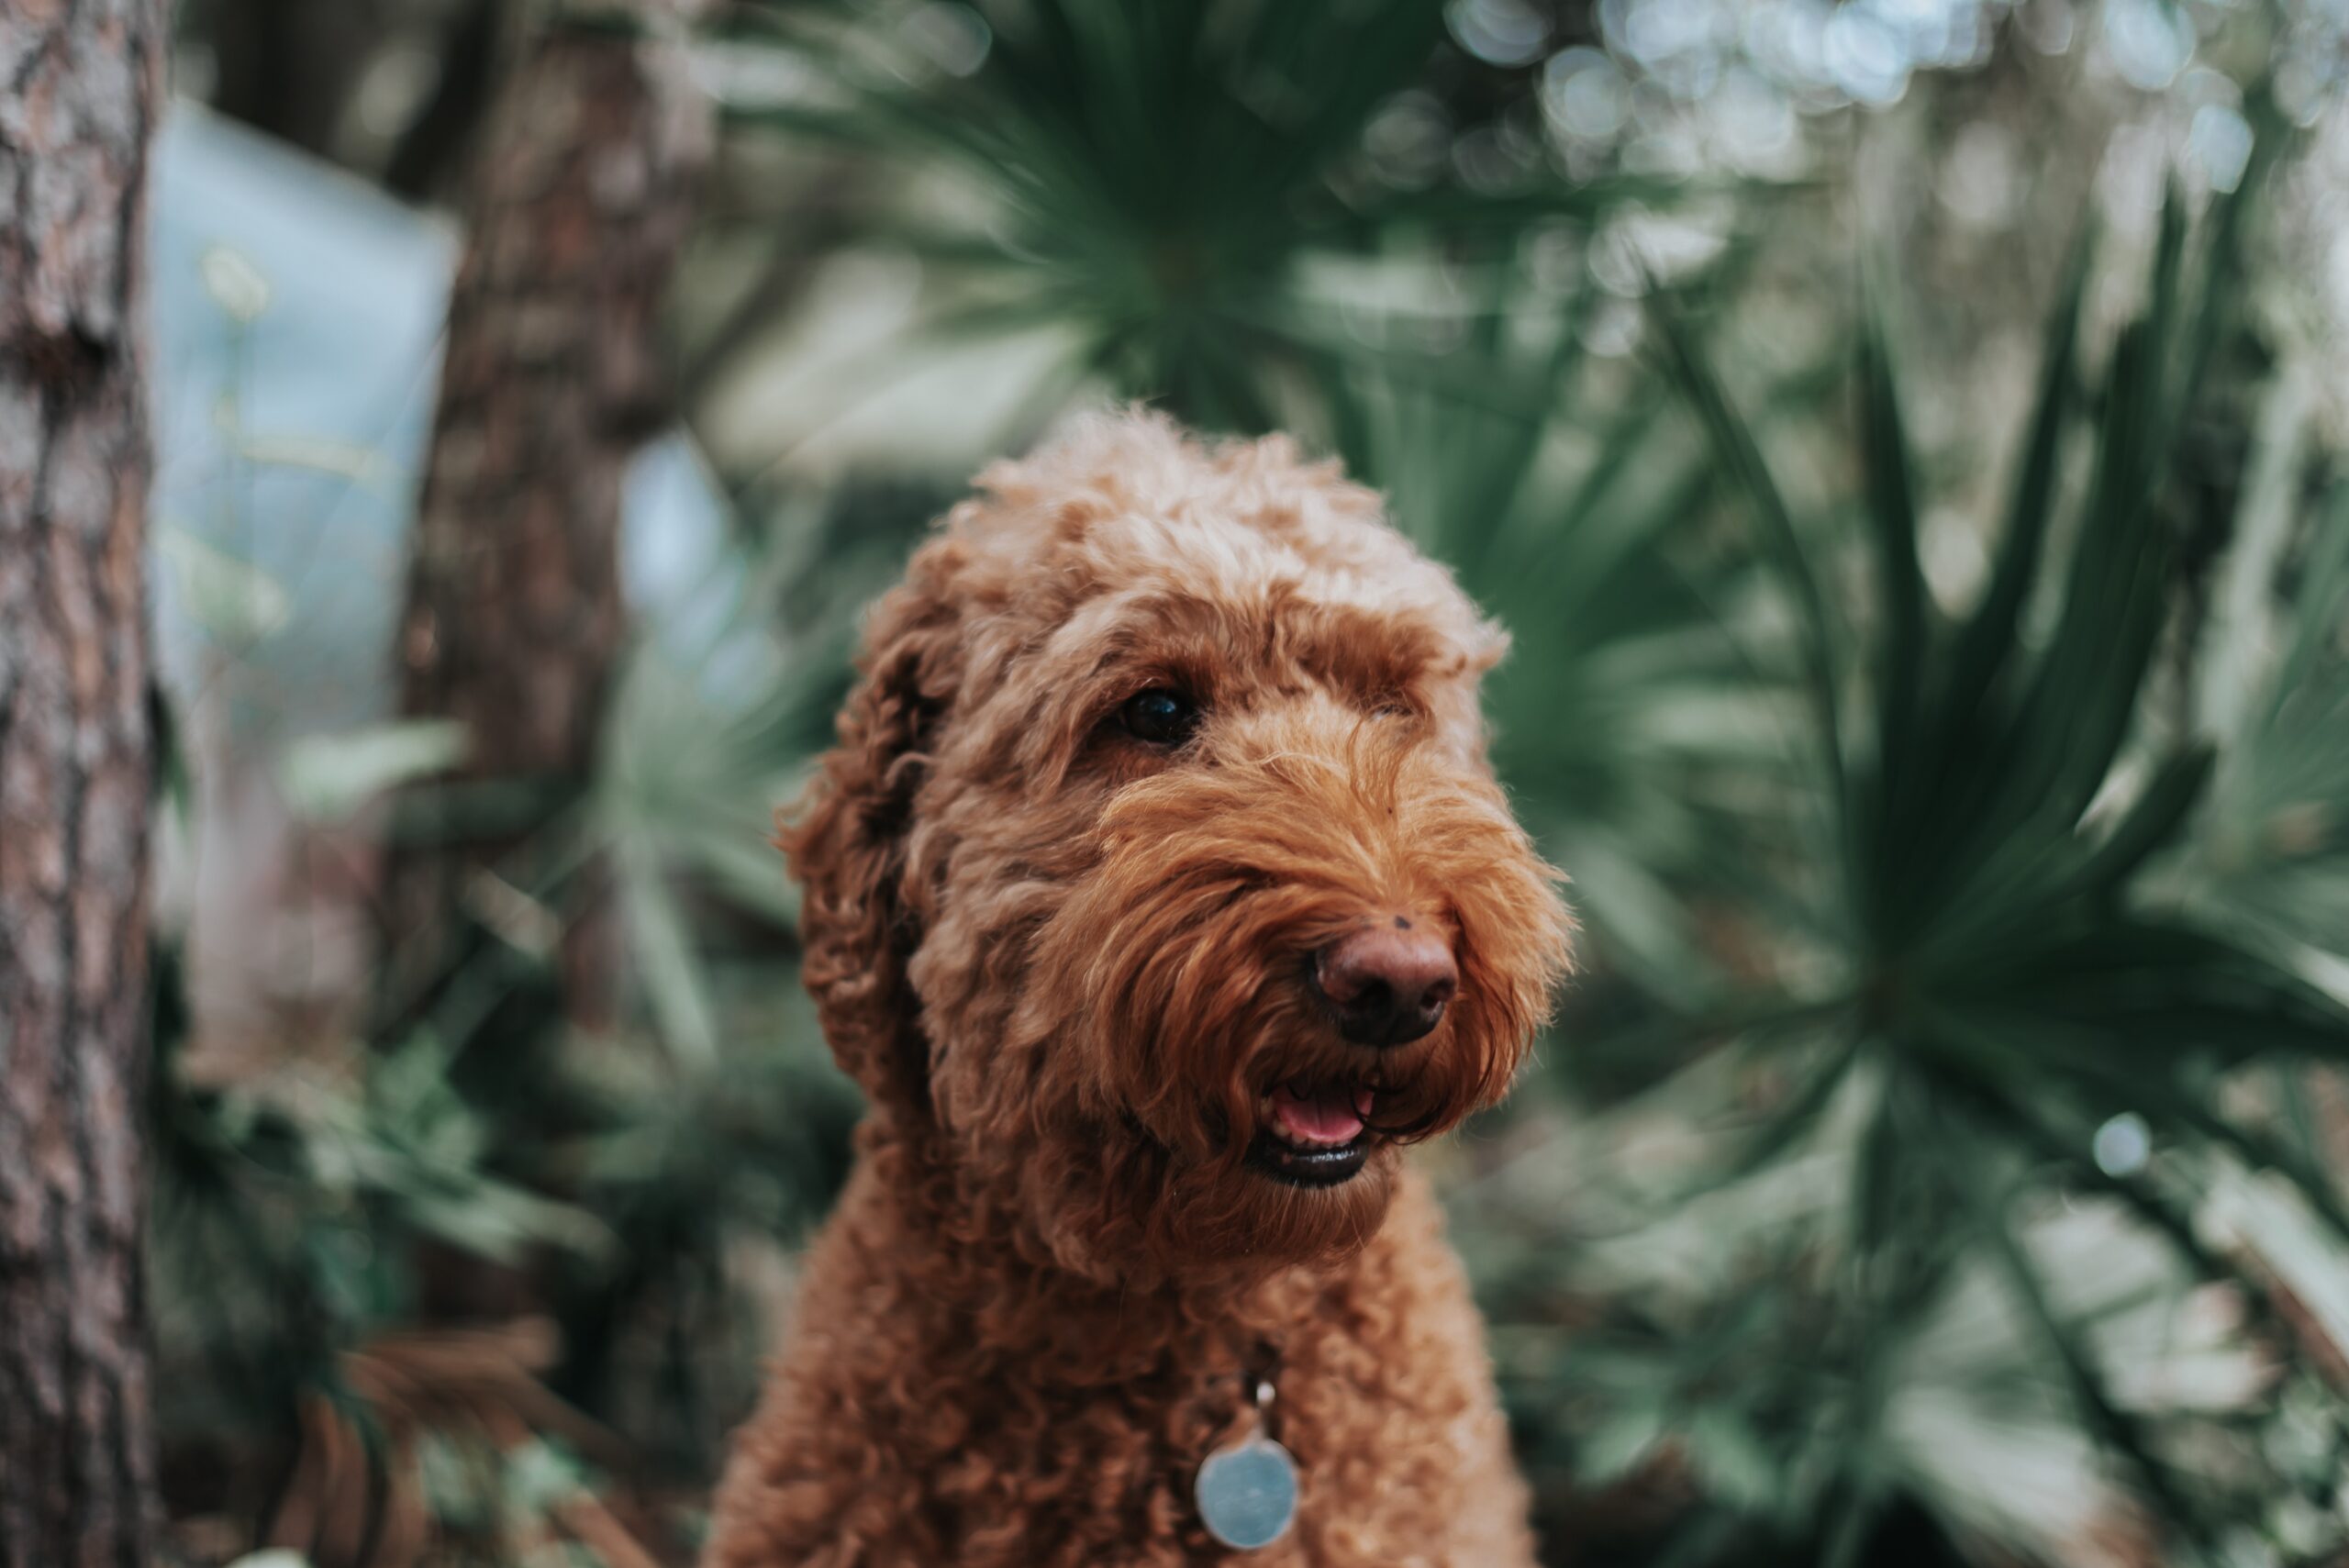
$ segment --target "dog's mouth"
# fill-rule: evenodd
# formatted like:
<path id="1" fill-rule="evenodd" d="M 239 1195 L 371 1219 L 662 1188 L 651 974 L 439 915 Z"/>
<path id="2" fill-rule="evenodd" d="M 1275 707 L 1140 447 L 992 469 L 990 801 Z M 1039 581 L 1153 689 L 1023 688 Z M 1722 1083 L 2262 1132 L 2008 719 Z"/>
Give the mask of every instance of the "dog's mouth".
<path id="1" fill-rule="evenodd" d="M 1297 1186 L 1326 1187 L 1341 1184 L 1361 1172 L 1377 1137 L 1367 1123 L 1375 1106 L 1375 1093 L 1366 1085 L 1351 1083 L 1311 1084 L 1294 1082 L 1275 1087 L 1262 1099 L 1262 1127 L 1248 1150 L 1249 1163 L 1259 1173 Z"/>

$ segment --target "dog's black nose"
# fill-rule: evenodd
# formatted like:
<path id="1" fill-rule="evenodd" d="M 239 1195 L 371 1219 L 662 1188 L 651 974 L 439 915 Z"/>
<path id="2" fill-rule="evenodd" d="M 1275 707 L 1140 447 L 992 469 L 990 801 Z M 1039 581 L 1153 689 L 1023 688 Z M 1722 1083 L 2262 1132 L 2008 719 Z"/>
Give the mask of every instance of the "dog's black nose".
<path id="1" fill-rule="evenodd" d="M 1335 1012 L 1342 1037 L 1355 1044 L 1389 1048 L 1419 1040 L 1435 1028 L 1458 988 L 1457 964 L 1450 945 L 1432 930 L 1418 929 L 1400 917 L 1354 931 L 1316 955 L 1313 982 Z"/>

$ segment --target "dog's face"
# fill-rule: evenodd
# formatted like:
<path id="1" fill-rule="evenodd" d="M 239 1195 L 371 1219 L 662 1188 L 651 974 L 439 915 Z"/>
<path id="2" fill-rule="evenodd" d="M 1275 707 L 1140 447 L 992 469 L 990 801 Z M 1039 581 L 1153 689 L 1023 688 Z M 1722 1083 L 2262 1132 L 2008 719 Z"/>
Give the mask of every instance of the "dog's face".
<path id="1" fill-rule="evenodd" d="M 1567 923 L 1550 873 L 1512 817 L 1485 761 L 1475 684 L 1502 646 L 1452 582 L 1382 523 L 1375 497 L 1271 442 L 1208 454 L 1153 420 L 1102 421 L 1048 456 L 993 471 L 875 614 L 861 686 L 807 813 L 785 835 L 807 886 L 808 974 L 837 1050 L 892 1117 L 929 1118 L 952 1151 L 957 1180 L 998 1200 L 1070 1266 L 1104 1274 L 1277 1263 L 1340 1251 L 1368 1239 L 1385 1210 L 1400 1144 L 1446 1129 L 1505 1092 L 1564 967 Z"/>

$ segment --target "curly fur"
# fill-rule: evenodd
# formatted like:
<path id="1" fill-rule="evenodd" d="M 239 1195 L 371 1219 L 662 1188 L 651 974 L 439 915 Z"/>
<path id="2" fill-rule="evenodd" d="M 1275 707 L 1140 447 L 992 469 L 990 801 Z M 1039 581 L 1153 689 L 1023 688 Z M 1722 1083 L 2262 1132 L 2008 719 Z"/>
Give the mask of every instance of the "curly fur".
<path id="1" fill-rule="evenodd" d="M 1190 1500 L 1200 1460 L 1247 1425 L 1244 1387 L 1270 1376 L 1275 1431 L 1301 1463 L 1297 1528 L 1249 1559 L 1275 1568 L 1530 1563 L 1532 1551 L 1475 1316 L 1429 1195 L 1399 1154 L 1505 1093 L 1566 962 L 1568 923 L 1550 872 L 1514 821 L 1486 762 L 1475 684 L 1506 645 L 1452 581 L 1385 523 L 1377 498 L 1276 439 L 1206 449 L 1148 415 L 1086 419 L 1043 453 L 990 469 L 871 616 L 860 683 L 784 845 L 805 887 L 805 976 L 837 1057 L 871 1096 L 855 1176 L 810 1260 L 794 1332 L 761 1409 L 738 1438 L 706 1561 L 713 1568 L 1141 1568 L 1224 1562 Z M 1428 920 L 1453 943 L 1461 990 L 1433 1034 L 1386 1052 L 1346 1045 L 1305 983 L 1311 954 L 1369 918 Z M 1290 1187 L 1243 1162 L 1275 1085 L 1343 1079 L 1375 1090 L 1375 1148 L 1361 1173 L 1334 1188 Z M 1205 717 L 1179 751 L 1137 742 L 1115 720 L 1133 692 L 1162 684 L 1193 693 Z"/>

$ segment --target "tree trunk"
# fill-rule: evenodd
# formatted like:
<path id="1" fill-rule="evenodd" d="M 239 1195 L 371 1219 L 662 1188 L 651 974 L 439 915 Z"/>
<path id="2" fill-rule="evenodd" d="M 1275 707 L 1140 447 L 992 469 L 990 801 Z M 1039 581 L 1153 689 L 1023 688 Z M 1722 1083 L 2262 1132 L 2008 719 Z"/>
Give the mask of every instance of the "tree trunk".
<path id="1" fill-rule="evenodd" d="M 0 18 L 0 1568 L 136 1568 L 150 1560 L 156 1523 L 140 1254 L 150 753 L 142 542 L 150 462 L 142 378 L 143 248 L 148 142 L 160 104 L 167 30 L 165 0 L 9 0 Z"/>
<path id="2" fill-rule="evenodd" d="M 697 0 L 641 0 L 609 21 L 562 23 L 527 48 L 485 128 L 469 207 L 470 235 L 451 302 L 447 354 L 398 645 L 404 715 L 460 721 L 469 743 L 457 782 L 507 782 L 562 791 L 587 776 L 624 626 L 616 558 L 622 476 L 629 456 L 670 415 L 657 324 L 710 139 L 707 104 L 686 80 L 676 39 Z M 446 968 L 462 909 L 484 907 L 477 873 L 514 842 L 510 830 L 451 841 L 452 823 L 420 821 L 413 797 L 386 869 L 387 1022 L 408 1016 Z M 591 1026 L 607 1016 L 611 971 L 592 909 L 565 910 L 565 1011 Z"/>

